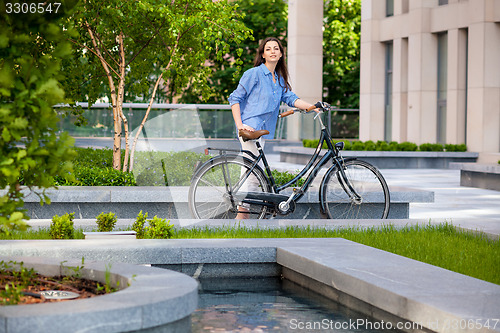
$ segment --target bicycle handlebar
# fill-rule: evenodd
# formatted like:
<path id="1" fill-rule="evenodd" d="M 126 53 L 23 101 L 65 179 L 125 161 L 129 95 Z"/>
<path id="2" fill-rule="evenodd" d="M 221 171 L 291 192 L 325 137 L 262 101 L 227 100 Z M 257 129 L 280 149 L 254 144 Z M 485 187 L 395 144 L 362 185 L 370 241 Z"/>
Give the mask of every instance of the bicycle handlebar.
<path id="1" fill-rule="evenodd" d="M 326 103 L 322 102 L 318 102 L 314 105 L 305 110 L 298 109 L 290 110 L 284 112 L 278 115 L 279 118 L 283 118 L 293 114 L 297 111 L 301 112 L 306 113 L 310 112 L 316 109 L 321 109 L 321 111 L 316 111 L 318 112 L 325 111 L 323 110 L 328 110 L 330 107 L 330 105 Z"/>

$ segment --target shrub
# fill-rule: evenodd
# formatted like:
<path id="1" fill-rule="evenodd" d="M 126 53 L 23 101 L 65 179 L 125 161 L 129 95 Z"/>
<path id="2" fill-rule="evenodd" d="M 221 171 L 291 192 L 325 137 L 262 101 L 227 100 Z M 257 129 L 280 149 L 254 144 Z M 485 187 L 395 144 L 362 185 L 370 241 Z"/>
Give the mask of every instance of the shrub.
<path id="1" fill-rule="evenodd" d="M 376 150 L 376 145 L 374 141 L 370 140 L 369 140 L 365 142 L 364 143 L 364 150 L 367 151 L 372 151 Z"/>
<path id="2" fill-rule="evenodd" d="M 100 232 L 109 232 L 113 230 L 115 225 L 117 221 L 117 218 L 114 213 L 110 212 L 106 214 L 103 212 L 97 216 L 97 220 L 98 230 Z"/>
<path id="3" fill-rule="evenodd" d="M 345 144 L 344 149 L 345 150 L 352 150 L 352 142 L 350 141 L 344 141 Z"/>
<path id="4" fill-rule="evenodd" d="M 386 151 L 390 150 L 390 148 L 389 144 L 385 141 L 383 141 L 379 140 L 378 142 L 377 140 L 375 147 L 376 145 L 376 151 Z"/>
<path id="5" fill-rule="evenodd" d="M 76 148 L 77 155 L 73 163 L 74 175 L 73 173 L 74 179 L 70 180 L 65 177 L 59 176 L 55 177 L 55 185 L 58 186 L 136 186 L 133 174 L 116 170 L 112 168 L 112 150 L 110 149 Z"/>
<path id="6" fill-rule="evenodd" d="M 132 226 L 132 230 L 136 232 L 136 238 L 140 239 L 144 238 L 145 234 L 145 226 L 148 214 L 147 211 L 143 216 L 142 209 L 137 216 L 137 217 Z"/>
<path id="7" fill-rule="evenodd" d="M 445 151 L 450 152 L 463 152 L 467 151 L 467 146 L 464 144 L 445 144 L 444 147 Z"/>
<path id="8" fill-rule="evenodd" d="M 416 151 L 418 148 L 419 147 L 415 144 L 410 142 L 403 142 L 398 144 L 398 150 L 403 151 Z"/>
<path id="9" fill-rule="evenodd" d="M 272 175 L 275 181 L 277 186 L 280 186 L 285 184 L 292 180 L 297 174 L 293 174 L 288 172 L 288 171 L 281 172 L 276 170 L 272 170 Z M 304 181 L 304 179 L 300 178 L 294 185 L 294 186 L 299 187 L 303 185 Z"/>
<path id="10" fill-rule="evenodd" d="M 52 239 L 74 239 L 74 225 L 73 221 L 75 212 L 70 214 L 67 213 L 62 216 L 55 215 L 52 219 L 50 226 L 49 234 Z"/>
<path id="11" fill-rule="evenodd" d="M 442 151 L 444 150 L 444 146 L 442 144 L 424 143 L 419 146 L 419 150 L 422 151 L 432 151 L 437 152 Z"/>
<path id="12" fill-rule="evenodd" d="M 365 146 L 363 142 L 361 141 L 354 141 L 351 146 L 351 150 L 356 151 L 365 150 L 364 148 Z"/>
<path id="13" fill-rule="evenodd" d="M 173 225 L 170 224 L 170 220 L 167 224 L 166 219 L 157 218 L 159 217 L 155 216 L 152 220 L 149 220 L 149 226 L 145 228 L 146 232 L 146 238 L 159 239 L 166 239 L 172 237 L 172 231 Z"/>
<path id="14" fill-rule="evenodd" d="M 303 146 L 305 147 L 312 148 L 316 148 L 319 142 L 319 140 L 309 139 L 303 139 Z"/>

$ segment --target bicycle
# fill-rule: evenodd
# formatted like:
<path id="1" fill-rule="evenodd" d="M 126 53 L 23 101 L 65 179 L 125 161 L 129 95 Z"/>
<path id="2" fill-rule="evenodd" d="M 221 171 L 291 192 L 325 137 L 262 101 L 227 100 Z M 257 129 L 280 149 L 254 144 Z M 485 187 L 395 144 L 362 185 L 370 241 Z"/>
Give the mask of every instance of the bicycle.
<path id="1" fill-rule="evenodd" d="M 246 150 L 220 149 L 207 148 L 206 153 L 217 149 L 220 153 L 197 168 L 191 180 L 188 202 L 192 216 L 198 219 L 234 219 L 238 213 L 248 213 L 251 218 L 261 219 L 269 216 L 288 215 L 295 210 L 297 201 L 305 194 L 320 171 L 327 163 L 332 163 L 321 180 L 319 191 L 320 210 L 322 215 L 331 219 L 387 218 L 390 207 L 390 194 L 386 181 L 377 168 L 366 162 L 353 157 L 343 158 L 340 153 L 344 146 L 344 142 L 333 143 L 327 128 L 323 123 L 320 115 L 332 107 L 326 103 L 319 102 L 307 110 L 291 110 L 281 113 L 279 117 L 289 116 L 297 111 L 308 113 L 315 109 L 316 114 L 315 119 L 319 119 L 321 130 L 319 144 L 307 165 L 291 180 L 285 184 L 278 186 L 275 181 L 263 150 L 259 142 L 255 141 L 259 152 L 258 156 Z M 256 140 L 269 132 L 262 130 L 253 132 L 239 131 L 244 140 Z M 294 187 L 292 193 L 288 195 L 282 192 L 310 172 L 300 188 Z M 327 146 L 327 151 L 320 159 L 320 152 L 325 141 Z M 254 184 L 253 189 L 247 184 Z"/>

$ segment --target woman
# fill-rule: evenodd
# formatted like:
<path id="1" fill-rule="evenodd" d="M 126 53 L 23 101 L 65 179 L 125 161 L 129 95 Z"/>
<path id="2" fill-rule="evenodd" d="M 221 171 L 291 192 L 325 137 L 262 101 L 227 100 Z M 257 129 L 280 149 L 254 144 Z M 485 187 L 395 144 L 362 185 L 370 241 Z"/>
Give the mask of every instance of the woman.
<path id="1" fill-rule="evenodd" d="M 253 132 L 257 130 L 268 130 L 268 134 L 259 139 L 260 145 L 264 147 L 264 138 L 273 139 L 281 101 L 292 107 L 303 109 L 311 108 L 312 104 L 302 101 L 291 91 L 283 48 L 281 43 L 277 38 L 267 37 L 258 47 L 253 68 L 246 71 L 240 80 L 237 88 L 231 94 L 228 99 L 231 106 L 233 116 L 237 129 Z M 239 137 L 240 142 L 243 150 L 248 150 L 257 155 L 259 155 L 254 141 L 244 141 Z M 244 206 L 239 208 L 240 213 L 235 218 L 248 218 L 247 210 Z"/>

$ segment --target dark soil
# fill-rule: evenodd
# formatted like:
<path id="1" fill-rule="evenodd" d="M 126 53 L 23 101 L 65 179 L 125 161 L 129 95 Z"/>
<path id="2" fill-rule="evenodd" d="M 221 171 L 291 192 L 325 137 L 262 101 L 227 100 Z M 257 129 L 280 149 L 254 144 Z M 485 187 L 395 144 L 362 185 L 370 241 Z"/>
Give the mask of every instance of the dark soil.
<path id="1" fill-rule="evenodd" d="M 105 289 L 95 281 L 73 277 L 63 276 L 49 277 L 40 275 L 36 273 L 26 282 L 20 284 L 19 277 L 7 271 L 3 271 L 0 275 L 0 293 L 2 293 L 0 300 L 4 304 L 10 301 L 5 292 L 6 288 L 13 290 L 13 284 L 26 286 L 19 288 L 23 291 L 17 304 L 30 304 L 56 302 L 88 298 L 106 294 Z M 67 299 L 47 299 L 38 292 L 51 290 L 68 291 L 80 294 L 79 298 Z"/>

